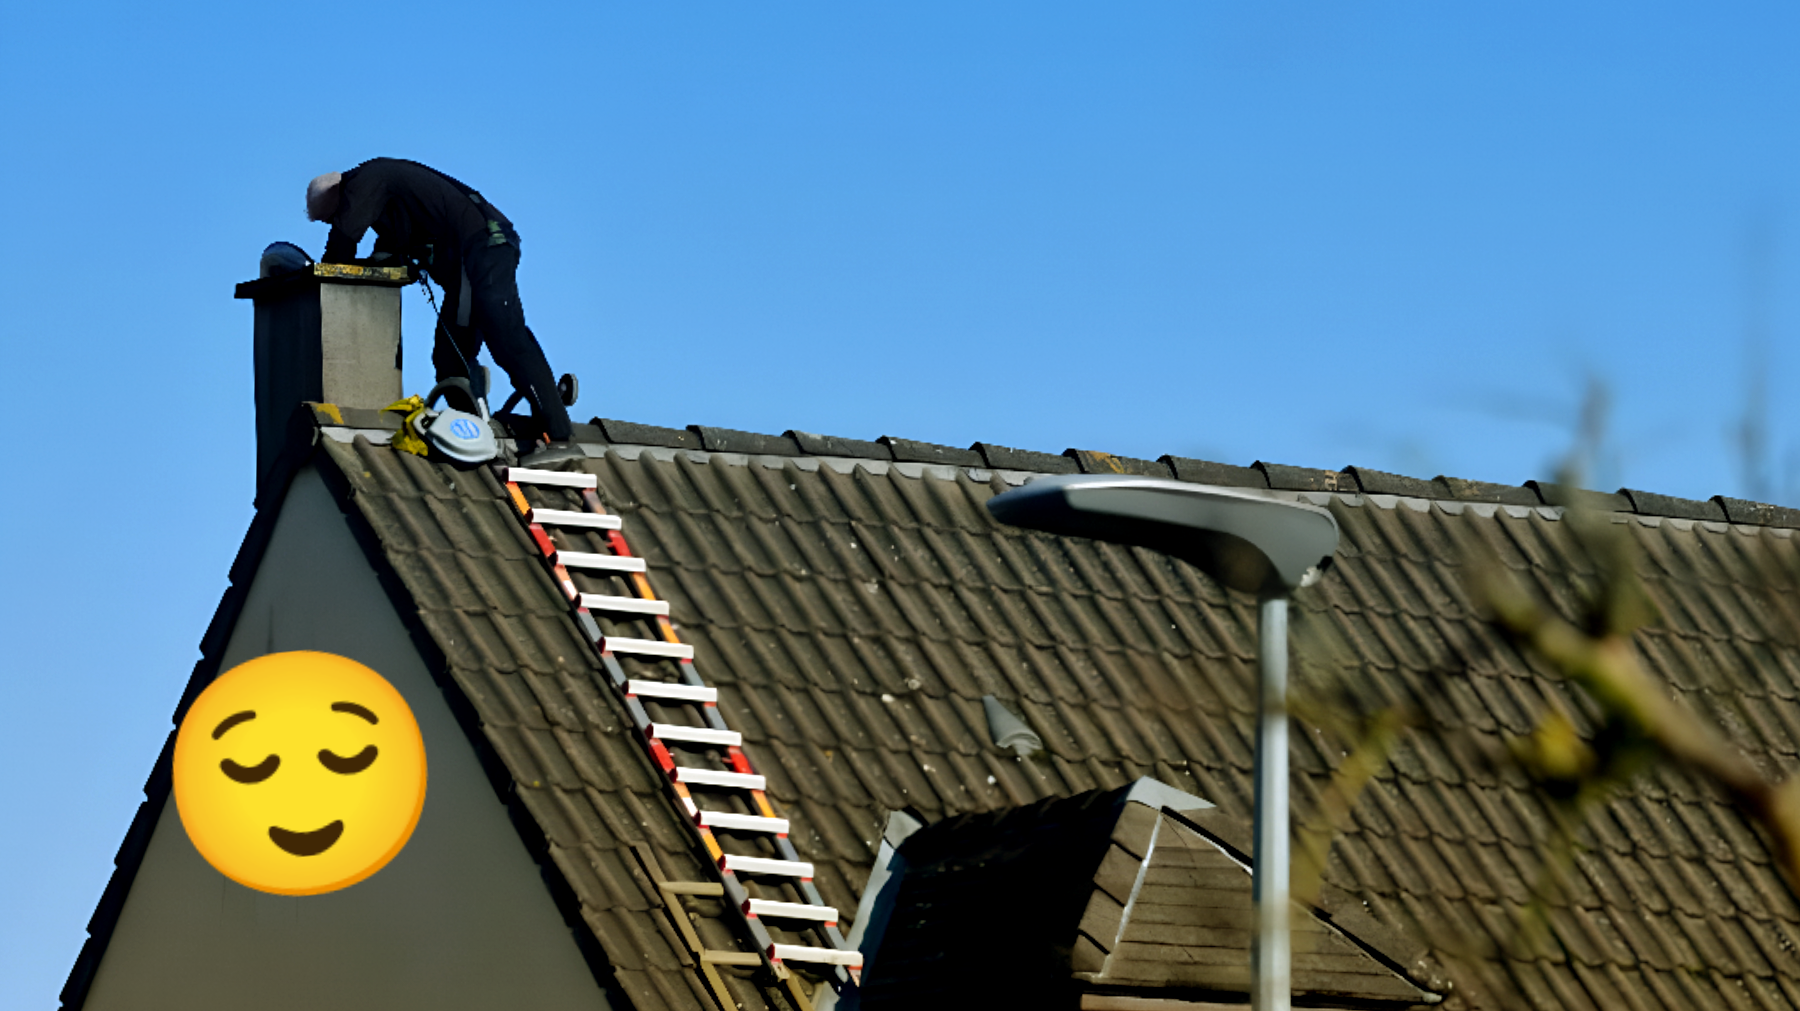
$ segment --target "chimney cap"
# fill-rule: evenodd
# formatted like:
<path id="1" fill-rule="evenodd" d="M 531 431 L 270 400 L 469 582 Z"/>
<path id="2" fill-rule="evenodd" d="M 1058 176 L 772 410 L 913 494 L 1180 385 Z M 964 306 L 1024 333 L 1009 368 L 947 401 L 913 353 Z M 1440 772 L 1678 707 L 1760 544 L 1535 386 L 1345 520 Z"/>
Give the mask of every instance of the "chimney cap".
<path id="1" fill-rule="evenodd" d="M 299 285 L 324 283 L 369 285 L 399 287 L 412 283 L 416 278 L 411 268 L 403 266 L 393 267 L 367 266 L 355 264 L 313 263 L 309 267 L 265 278 L 239 283 L 234 290 L 237 299 L 256 299 L 286 292 Z"/>

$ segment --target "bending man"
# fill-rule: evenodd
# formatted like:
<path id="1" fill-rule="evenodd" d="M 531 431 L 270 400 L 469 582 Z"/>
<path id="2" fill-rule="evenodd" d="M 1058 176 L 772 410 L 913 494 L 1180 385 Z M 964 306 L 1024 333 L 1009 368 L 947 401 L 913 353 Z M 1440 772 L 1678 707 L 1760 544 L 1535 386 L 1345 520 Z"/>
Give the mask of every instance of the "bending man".
<path id="1" fill-rule="evenodd" d="M 515 278 L 520 256 L 519 238 L 508 218 L 468 186 L 421 163 L 377 157 L 343 173 L 329 173 L 313 179 L 307 189 L 307 217 L 332 225 L 322 261 L 350 263 L 366 230 L 376 231 L 375 259 L 394 257 L 418 263 L 445 291 L 432 359 L 439 379 L 465 375 L 483 344 L 530 404 L 551 443 L 529 455 L 521 463 L 543 464 L 584 455 L 571 441 L 572 427 L 549 364 L 525 320 Z"/>

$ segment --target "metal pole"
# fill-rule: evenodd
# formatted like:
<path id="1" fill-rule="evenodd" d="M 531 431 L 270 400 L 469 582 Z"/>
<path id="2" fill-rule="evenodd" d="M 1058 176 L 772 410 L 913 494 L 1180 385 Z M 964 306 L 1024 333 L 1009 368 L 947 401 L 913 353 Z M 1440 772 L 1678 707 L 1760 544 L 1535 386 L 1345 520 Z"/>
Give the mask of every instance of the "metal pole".
<path id="1" fill-rule="evenodd" d="M 1255 757 L 1255 806 L 1253 886 L 1256 932 L 1251 944 L 1252 1002 L 1254 1011 L 1289 1011 L 1291 1004 L 1291 959 L 1289 925 L 1289 836 L 1287 678 L 1287 598 L 1274 597 L 1261 601 L 1259 612 L 1259 704 Z"/>

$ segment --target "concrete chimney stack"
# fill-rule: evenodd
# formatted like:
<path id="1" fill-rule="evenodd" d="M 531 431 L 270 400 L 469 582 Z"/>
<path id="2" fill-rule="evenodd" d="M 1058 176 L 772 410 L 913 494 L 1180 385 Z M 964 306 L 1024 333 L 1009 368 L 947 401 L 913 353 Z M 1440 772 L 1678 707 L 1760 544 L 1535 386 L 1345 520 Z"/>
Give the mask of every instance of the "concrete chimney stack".
<path id="1" fill-rule="evenodd" d="M 378 410 L 402 398 L 400 289 L 411 280 L 407 269 L 331 264 L 310 264 L 302 268 L 237 285 L 236 297 L 254 301 L 254 366 L 257 445 L 257 493 L 259 501 L 287 446 L 289 427 L 300 404 L 307 401 Z"/>

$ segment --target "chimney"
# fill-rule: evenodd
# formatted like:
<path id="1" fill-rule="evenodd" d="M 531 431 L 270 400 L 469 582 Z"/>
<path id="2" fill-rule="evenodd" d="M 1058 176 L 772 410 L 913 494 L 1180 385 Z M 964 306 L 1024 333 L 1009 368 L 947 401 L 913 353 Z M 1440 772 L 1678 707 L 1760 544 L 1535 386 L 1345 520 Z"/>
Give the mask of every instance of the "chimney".
<path id="1" fill-rule="evenodd" d="M 236 297 L 254 301 L 254 364 L 257 449 L 257 497 L 260 502 L 265 484 L 280 473 L 281 454 L 288 448 L 290 424 L 303 401 L 334 404 L 342 408 L 380 409 L 402 398 L 400 289 L 412 280 L 408 269 L 336 264 L 308 264 L 300 268 L 236 285 Z"/>

